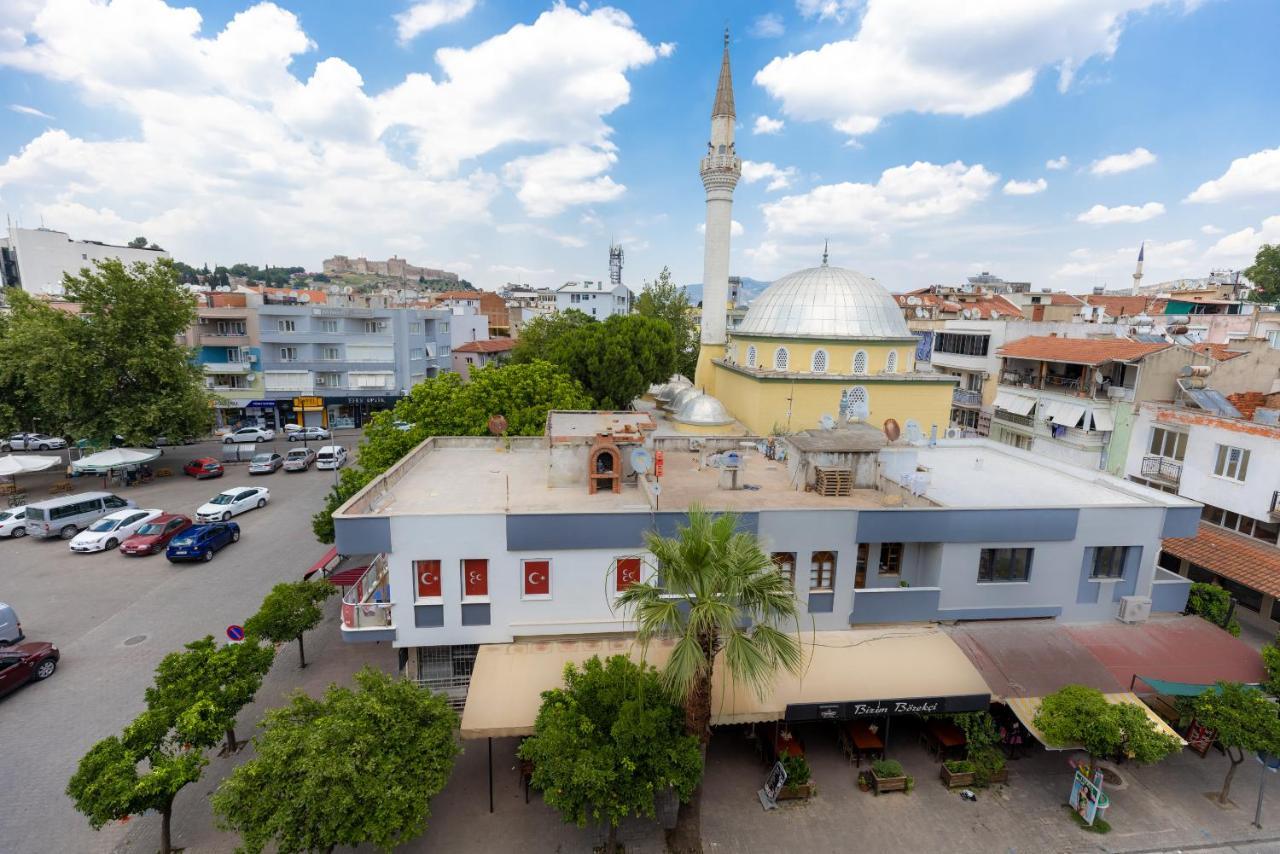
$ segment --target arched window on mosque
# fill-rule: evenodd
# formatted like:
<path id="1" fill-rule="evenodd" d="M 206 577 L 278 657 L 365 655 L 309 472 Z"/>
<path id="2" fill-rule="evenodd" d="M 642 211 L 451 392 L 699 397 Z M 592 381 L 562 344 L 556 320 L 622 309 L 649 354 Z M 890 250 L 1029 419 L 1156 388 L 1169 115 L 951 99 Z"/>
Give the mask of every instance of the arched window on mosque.
<path id="1" fill-rule="evenodd" d="M 827 369 L 828 358 L 826 350 L 818 349 L 813 353 L 811 369 L 813 373 L 825 373 Z"/>
<path id="2" fill-rule="evenodd" d="M 746 366 L 754 369 L 757 365 L 757 351 L 755 345 L 751 345 L 747 348 L 746 355 Z"/>
<path id="3" fill-rule="evenodd" d="M 863 418 L 868 416 L 870 409 L 868 389 L 864 386 L 854 386 L 841 391 L 840 409 L 841 415 L 848 419 Z"/>
<path id="4" fill-rule="evenodd" d="M 896 350 L 890 350 L 887 356 L 885 369 L 886 373 L 896 373 L 898 366 L 898 354 Z"/>
<path id="5" fill-rule="evenodd" d="M 784 371 L 788 369 L 789 354 L 785 347 L 780 347 L 775 351 L 774 366 L 775 370 Z"/>
<path id="6" fill-rule="evenodd" d="M 854 354 L 853 367 L 853 374 L 864 374 L 867 372 L 868 356 L 866 350 L 859 350 Z"/>

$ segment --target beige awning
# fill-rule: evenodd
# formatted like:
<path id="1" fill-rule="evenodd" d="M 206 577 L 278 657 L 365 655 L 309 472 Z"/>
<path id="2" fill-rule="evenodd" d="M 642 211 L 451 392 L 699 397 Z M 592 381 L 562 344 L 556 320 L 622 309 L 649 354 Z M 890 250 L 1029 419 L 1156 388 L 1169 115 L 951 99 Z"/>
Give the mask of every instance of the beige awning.
<path id="1" fill-rule="evenodd" d="M 1039 697 L 1017 697 L 1004 700 L 1029 732 L 1049 750 L 1069 750 L 1082 749 L 1083 745 L 1055 745 L 1049 744 L 1043 732 L 1034 725 L 1034 720 L 1043 699 Z M 1155 725 L 1157 729 L 1178 739 L 1179 743 L 1185 746 L 1187 742 L 1135 694 L 1128 692 L 1121 693 L 1107 693 L 1102 696 L 1111 704 L 1130 703 L 1139 707 Z"/>
<path id="2" fill-rule="evenodd" d="M 1035 398 L 1020 395 L 1000 389 L 994 402 L 995 407 L 1011 413 L 1025 416 L 1035 409 L 1036 402 Z"/>
<path id="3" fill-rule="evenodd" d="M 806 668 L 799 677 L 780 671 L 772 690 L 762 699 L 749 686 L 739 686 L 726 679 L 722 661 L 717 662 L 713 694 L 713 720 L 714 725 L 780 720 L 787 716 L 788 707 L 868 703 L 875 701 L 952 698 L 966 698 L 984 707 L 990 689 L 963 651 L 941 630 L 926 626 L 823 632 L 803 635 Z M 476 659 L 461 724 L 462 738 L 506 737 L 532 734 L 543 691 L 562 686 L 565 664 L 580 664 L 594 655 L 606 656 L 624 654 L 639 662 L 642 650 L 630 639 L 596 640 L 534 641 L 480 646 Z M 670 655 L 671 642 L 652 643 L 643 659 L 659 669 Z M 800 715 L 825 716 L 812 709 L 796 711 Z"/>
<path id="4" fill-rule="evenodd" d="M 1070 427 L 1076 425 L 1084 415 L 1086 411 L 1085 407 L 1074 403 L 1062 401 L 1053 403 L 1053 408 L 1048 417 L 1057 424 Z"/>
<path id="5" fill-rule="evenodd" d="M 1113 414 L 1110 409 L 1095 409 L 1092 411 L 1094 430 L 1107 432 L 1115 430 Z"/>

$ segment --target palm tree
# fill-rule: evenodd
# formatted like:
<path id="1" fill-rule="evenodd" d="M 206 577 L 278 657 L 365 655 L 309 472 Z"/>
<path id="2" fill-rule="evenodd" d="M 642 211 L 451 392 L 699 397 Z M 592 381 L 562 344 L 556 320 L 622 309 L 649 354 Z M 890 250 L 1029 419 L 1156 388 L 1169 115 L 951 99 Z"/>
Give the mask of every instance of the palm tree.
<path id="1" fill-rule="evenodd" d="M 755 535 L 737 530 L 738 518 L 732 514 L 713 515 L 694 505 L 688 511 L 688 523 L 671 539 L 648 531 L 645 546 L 658 562 L 660 577 L 652 583 L 635 583 L 620 595 L 619 604 L 636 619 L 640 644 L 659 637 L 675 639 L 674 647 L 660 675 L 664 685 L 684 706 L 686 732 L 699 738 L 704 766 L 710 734 L 713 669 L 720 652 L 734 682 L 752 686 L 763 698 L 779 666 L 797 675 L 802 667 L 799 617 L 791 585 L 761 548 Z M 700 782 L 688 802 L 680 805 L 678 821 L 667 842 L 670 849 L 677 852 L 701 852 L 700 801 L 702 788 Z M 780 627 L 795 626 L 794 634 Z"/>

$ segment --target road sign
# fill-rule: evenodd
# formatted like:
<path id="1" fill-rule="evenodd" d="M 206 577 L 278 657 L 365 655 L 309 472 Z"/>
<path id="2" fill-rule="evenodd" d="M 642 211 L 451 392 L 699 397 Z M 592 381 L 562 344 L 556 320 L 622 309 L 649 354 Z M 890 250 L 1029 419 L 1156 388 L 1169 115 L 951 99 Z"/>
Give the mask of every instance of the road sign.
<path id="1" fill-rule="evenodd" d="M 229 639 L 234 642 L 240 642 L 244 640 L 245 636 L 245 631 L 242 626 L 233 624 L 227 627 L 226 634 Z"/>

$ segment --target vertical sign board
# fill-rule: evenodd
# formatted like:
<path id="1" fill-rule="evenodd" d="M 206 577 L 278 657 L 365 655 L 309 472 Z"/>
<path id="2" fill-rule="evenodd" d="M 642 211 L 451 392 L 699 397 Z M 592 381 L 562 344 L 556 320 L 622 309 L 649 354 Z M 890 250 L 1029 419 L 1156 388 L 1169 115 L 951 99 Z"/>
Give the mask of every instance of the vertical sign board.
<path id="1" fill-rule="evenodd" d="M 465 559 L 463 563 L 463 589 L 464 597 L 484 597 L 488 596 L 487 579 L 488 561 L 484 559 Z"/>
<path id="2" fill-rule="evenodd" d="M 660 478 L 663 476 L 664 470 L 664 452 L 658 449 L 654 454 L 654 471 L 655 477 Z"/>
<path id="3" fill-rule="evenodd" d="M 1077 769 L 1074 776 L 1069 801 L 1070 805 L 1084 821 L 1086 825 L 1092 826 L 1096 817 L 1101 796 L 1101 770 L 1096 774 L 1094 780 L 1090 780 L 1084 773 Z"/>
<path id="4" fill-rule="evenodd" d="M 523 565 L 523 589 L 525 597 L 550 596 L 550 560 L 524 560 Z"/>
<path id="5" fill-rule="evenodd" d="M 636 557 L 620 558 L 616 561 L 616 587 L 618 592 L 623 592 L 631 586 L 641 581 L 641 559 Z"/>
<path id="6" fill-rule="evenodd" d="M 417 599 L 434 599 L 442 596 L 440 565 L 440 560 L 419 560 L 413 562 L 416 577 L 417 593 Z"/>

